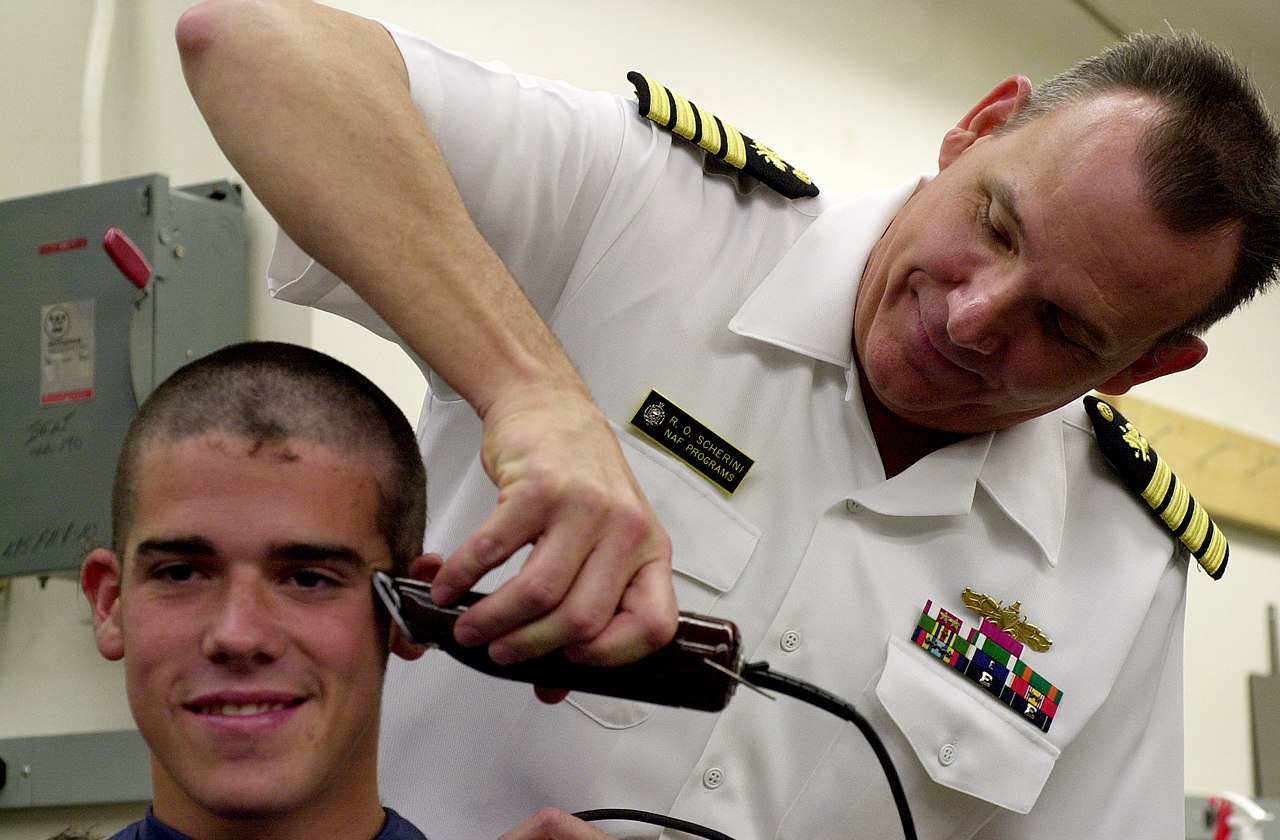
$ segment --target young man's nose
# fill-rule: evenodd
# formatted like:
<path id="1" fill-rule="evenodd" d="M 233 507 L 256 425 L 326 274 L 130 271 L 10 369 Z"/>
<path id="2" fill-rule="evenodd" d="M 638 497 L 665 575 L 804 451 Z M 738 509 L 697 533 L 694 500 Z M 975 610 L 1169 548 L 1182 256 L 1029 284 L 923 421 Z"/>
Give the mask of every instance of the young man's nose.
<path id="1" fill-rule="evenodd" d="M 267 662 L 279 657 L 283 653 L 284 636 L 271 600 L 268 585 L 259 580 L 232 577 L 223 586 L 210 610 L 204 642 L 204 655 L 217 662 L 237 663 Z"/>

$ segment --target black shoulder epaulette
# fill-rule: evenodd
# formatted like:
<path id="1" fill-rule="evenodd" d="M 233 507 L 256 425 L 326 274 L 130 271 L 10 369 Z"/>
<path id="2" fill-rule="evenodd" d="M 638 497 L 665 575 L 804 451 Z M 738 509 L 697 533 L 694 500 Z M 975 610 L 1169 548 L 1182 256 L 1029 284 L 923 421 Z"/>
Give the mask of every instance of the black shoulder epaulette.
<path id="1" fill-rule="evenodd" d="M 735 168 L 745 172 L 786 197 L 791 199 L 817 195 L 819 190 L 804 172 L 794 168 L 768 147 L 751 139 L 723 121 L 660 84 L 633 70 L 627 78 L 636 88 L 640 114 L 673 133 L 693 143 Z"/>
<path id="2" fill-rule="evenodd" d="M 1229 556 L 1229 548 L 1226 536 L 1139 432 L 1122 414 L 1109 404 L 1091 396 L 1085 396 L 1084 403 L 1093 425 L 1098 443 L 1105 457 L 1129 488 L 1140 496 L 1196 558 L 1205 571 L 1214 579 L 1222 578 Z"/>

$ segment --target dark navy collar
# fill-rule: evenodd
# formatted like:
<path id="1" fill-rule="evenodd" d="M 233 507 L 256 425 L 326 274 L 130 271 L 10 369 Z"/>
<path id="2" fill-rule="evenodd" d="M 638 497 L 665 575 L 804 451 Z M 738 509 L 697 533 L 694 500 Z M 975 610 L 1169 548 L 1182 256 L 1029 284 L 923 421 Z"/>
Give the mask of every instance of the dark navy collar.
<path id="1" fill-rule="evenodd" d="M 149 808 L 145 818 L 128 826 L 113 836 L 110 840 L 195 840 L 189 836 L 171 827 L 159 820 Z M 373 840 L 426 840 L 425 836 L 414 826 L 391 809 L 384 808 L 386 818 L 382 828 Z"/>

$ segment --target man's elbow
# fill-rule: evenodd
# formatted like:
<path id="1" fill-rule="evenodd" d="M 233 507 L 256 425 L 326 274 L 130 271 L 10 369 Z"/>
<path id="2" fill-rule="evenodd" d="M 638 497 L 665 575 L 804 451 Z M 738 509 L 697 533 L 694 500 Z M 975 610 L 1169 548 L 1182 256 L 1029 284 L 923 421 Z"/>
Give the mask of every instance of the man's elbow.
<path id="1" fill-rule="evenodd" d="M 204 54 L 217 40 L 217 33 L 229 25 L 229 19 L 239 14 L 241 3 L 224 0 L 205 0 L 187 9 L 180 17 L 175 30 L 175 36 L 180 55 L 186 60 Z"/>
<path id="2" fill-rule="evenodd" d="M 185 11 L 178 20 L 175 31 L 177 46 L 185 68 L 219 54 L 233 55 L 237 49 L 254 50 L 262 48 L 262 40 L 270 40 L 296 11 L 292 7 L 298 5 L 277 0 L 203 0 Z"/>

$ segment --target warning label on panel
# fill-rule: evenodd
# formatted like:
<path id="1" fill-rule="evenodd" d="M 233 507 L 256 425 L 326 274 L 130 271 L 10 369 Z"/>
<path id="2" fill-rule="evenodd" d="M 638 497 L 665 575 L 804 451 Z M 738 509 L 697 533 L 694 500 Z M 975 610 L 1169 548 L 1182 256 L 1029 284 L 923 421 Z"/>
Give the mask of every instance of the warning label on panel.
<path id="1" fill-rule="evenodd" d="M 89 399 L 93 397 L 95 357 L 94 301 L 90 299 L 42 306 L 40 327 L 41 369 L 41 406 Z"/>

